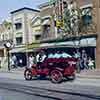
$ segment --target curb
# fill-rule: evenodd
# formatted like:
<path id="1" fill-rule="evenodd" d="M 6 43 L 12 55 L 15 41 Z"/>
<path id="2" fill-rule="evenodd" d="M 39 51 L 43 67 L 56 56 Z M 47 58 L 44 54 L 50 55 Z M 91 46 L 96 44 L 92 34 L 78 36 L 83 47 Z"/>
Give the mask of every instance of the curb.
<path id="1" fill-rule="evenodd" d="M 90 75 L 92 76 L 88 75 L 76 75 L 76 77 L 80 78 L 93 79 L 100 79 L 100 76 Z"/>
<path id="2" fill-rule="evenodd" d="M 20 71 L 10 70 L 12 71 L 4 70 L 0 70 L 0 73 L 4 73 L 15 74 L 23 74 L 24 72 L 25 71 Z"/>

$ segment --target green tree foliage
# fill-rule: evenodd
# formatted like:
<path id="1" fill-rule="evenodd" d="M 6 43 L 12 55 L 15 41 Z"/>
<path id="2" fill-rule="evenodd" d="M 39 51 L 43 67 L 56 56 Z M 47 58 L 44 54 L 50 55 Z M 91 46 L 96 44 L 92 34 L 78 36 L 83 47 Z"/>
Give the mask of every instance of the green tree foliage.
<path id="1" fill-rule="evenodd" d="M 70 11 L 68 8 L 68 5 L 65 1 L 64 3 L 64 10 L 63 14 L 64 22 L 64 32 L 67 33 L 67 32 L 70 33 L 71 29 L 71 25 L 70 20 L 71 16 Z"/>
<path id="2" fill-rule="evenodd" d="M 4 20 L 2 24 L 5 28 L 7 30 L 9 30 L 11 28 L 12 24 L 12 23 L 5 20 Z"/>

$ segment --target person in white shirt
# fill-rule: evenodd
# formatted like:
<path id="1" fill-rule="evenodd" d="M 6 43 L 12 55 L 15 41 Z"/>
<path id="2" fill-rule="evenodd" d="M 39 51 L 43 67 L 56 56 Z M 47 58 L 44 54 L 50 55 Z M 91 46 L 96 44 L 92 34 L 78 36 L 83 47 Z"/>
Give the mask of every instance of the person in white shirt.
<path id="1" fill-rule="evenodd" d="M 32 54 L 29 56 L 29 68 L 31 68 L 34 63 L 34 58 Z"/>
<path id="2" fill-rule="evenodd" d="M 43 62 L 47 56 L 46 55 L 44 51 L 42 50 L 41 52 L 37 54 L 36 58 L 37 62 Z"/>
<path id="3" fill-rule="evenodd" d="M 89 57 L 88 64 L 88 65 L 90 69 L 94 69 L 95 67 L 94 66 L 94 62 L 91 57 Z"/>
<path id="4" fill-rule="evenodd" d="M 44 51 L 40 51 L 37 55 L 36 57 L 37 67 L 38 69 L 39 67 L 39 69 L 43 67 L 42 64 L 43 62 L 46 58 L 47 57 Z"/>
<path id="5" fill-rule="evenodd" d="M 40 54 L 39 52 L 36 56 L 36 62 L 38 63 L 40 60 Z"/>
<path id="6" fill-rule="evenodd" d="M 21 59 L 19 59 L 20 67 L 24 66 L 23 65 L 23 60 Z"/>
<path id="7" fill-rule="evenodd" d="M 74 57 L 76 58 L 80 58 L 81 56 L 80 52 L 78 51 L 80 50 L 76 50 L 76 52 L 74 52 Z"/>
<path id="8" fill-rule="evenodd" d="M 13 64 L 14 62 L 13 67 L 16 68 L 17 68 L 17 59 L 16 55 L 13 55 L 12 58 L 11 57 Z"/>
<path id="9" fill-rule="evenodd" d="M 46 52 L 42 50 L 41 53 L 41 57 L 42 55 L 40 62 L 43 62 L 46 58 L 47 57 L 45 53 Z"/>
<path id="10" fill-rule="evenodd" d="M 86 51 L 84 50 L 82 50 L 82 55 L 81 55 L 83 62 L 84 68 L 88 69 L 87 60 L 88 62 Z"/>

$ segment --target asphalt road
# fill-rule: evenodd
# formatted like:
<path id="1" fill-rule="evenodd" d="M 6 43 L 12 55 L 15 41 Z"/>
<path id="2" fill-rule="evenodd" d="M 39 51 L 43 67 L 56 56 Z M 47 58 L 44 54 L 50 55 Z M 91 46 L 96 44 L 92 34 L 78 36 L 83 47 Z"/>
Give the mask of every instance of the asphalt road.
<path id="1" fill-rule="evenodd" d="M 97 86 L 86 84 L 88 85 L 84 84 L 81 84 L 82 83 L 86 81 L 88 84 L 88 81 L 95 82 L 90 80 L 86 80 L 84 79 L 85 80 L 78 79 L 80 80 L 76 80 L 74 81 L 78 81 L 80 84 L 74 83 L 76 82 L 65 82 L 61 84 L 54 84 L 47 80 L 37 80 L 29 81 L 21 80 L 17 80 L 5 78 L 0 78 L 0 100 L 100 100 L 100 88 L 97 84 Z"/>

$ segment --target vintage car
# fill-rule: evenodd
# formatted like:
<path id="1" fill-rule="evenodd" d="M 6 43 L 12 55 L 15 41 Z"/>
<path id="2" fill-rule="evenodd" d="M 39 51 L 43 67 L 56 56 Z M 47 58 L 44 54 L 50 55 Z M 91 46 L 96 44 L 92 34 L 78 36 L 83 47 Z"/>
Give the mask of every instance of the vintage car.
<path id="1" fill-rule="evenodd" d="M 62 81 L 64 77 L 69 79 L 70 78 L 75 79 L 75 68 L 77 60 L 76 58 L 69 56 L 70 57 L 65 58 L 67 57 L 54 58 L 56 57 L 48 58 L 46 58 L 42 63 L 34 64 L 33 65 L 31 69 L 30 68 L 26 68 L 24 74 L 24 76 L 26 80 L 30 80 L 34 77 L 37 77 L 38 75 L 43 76 L 49 76 L 49 79 L 54 83 L 58 83 L 62 82 Z"/>

